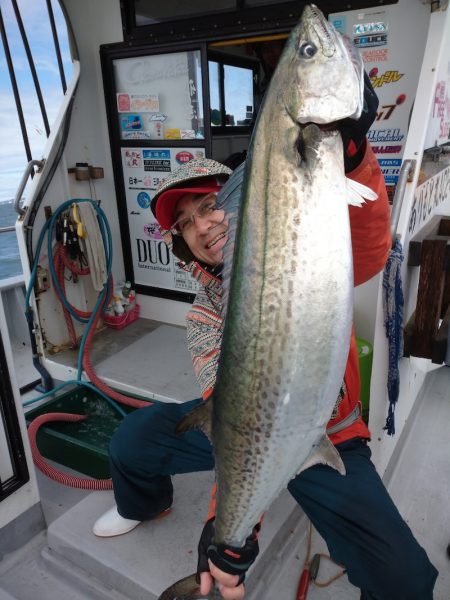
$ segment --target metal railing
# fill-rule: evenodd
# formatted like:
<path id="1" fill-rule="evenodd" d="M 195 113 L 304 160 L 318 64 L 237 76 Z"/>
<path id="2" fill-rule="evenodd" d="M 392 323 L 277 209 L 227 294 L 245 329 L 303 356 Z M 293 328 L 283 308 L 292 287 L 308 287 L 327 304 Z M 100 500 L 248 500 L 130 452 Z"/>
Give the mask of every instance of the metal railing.
<path id="1" fill-rule="evenodd" d="M 392 204 L 391 219 L 390 223 L 391 227 L 390 231 L 391 231 L 392 246 L 394 246 L 396 239 L 398 225 L 406 187 L 407 183 L 412 181 L 416 164 L 416 160 L 411 159 L 407 159 L 403 161 Z"/>

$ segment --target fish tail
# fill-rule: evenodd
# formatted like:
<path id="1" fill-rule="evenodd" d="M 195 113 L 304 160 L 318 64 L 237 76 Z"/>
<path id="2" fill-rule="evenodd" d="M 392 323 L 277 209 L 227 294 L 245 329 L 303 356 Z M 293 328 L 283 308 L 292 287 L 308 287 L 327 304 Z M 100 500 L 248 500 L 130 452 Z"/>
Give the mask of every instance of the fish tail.
<path id="1" fill-rule="evenodd" d="M 198 575 L 195 573 L 178 581 L 165 590 L 157 600 L 194 600 L 199 599 L 210 600 L 214 600 L 219 597 L 213 592 L 209 595 L 200 594 L 200 587 L 198 581 Z"/>

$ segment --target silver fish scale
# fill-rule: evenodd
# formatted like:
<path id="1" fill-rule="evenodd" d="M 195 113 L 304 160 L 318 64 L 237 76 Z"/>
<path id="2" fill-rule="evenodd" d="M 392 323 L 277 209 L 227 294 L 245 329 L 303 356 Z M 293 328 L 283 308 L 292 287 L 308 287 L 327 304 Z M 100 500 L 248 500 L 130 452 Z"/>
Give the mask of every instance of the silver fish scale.
<path id="1" fill-rule="evenodd" d="M 215 451 L 218 489 L 216 541 L 240 547 L 263 512 L 301 467 L 323 435 L 338 395 L 346 363 L 351 329 L 353 284 L 352 262 L 342 143 L 337 131 L 326 132 L 311 124 L 301 132 L 293 119 L 293 102 L 286 108 L 284 93 L 290 79 L 299 74 L 293 49 L 287 48 L 275 77 L 275 88 L 269 89 L 256 129 L 247 161 L 242 211 L 237 235 L 229 302 L 219 369 L 214 396 L 213 441 Z M 303 135 L 304 161 L 300 163 L 296 148 L 299 135 Z M 347 64 L 351 76 L 353 67 L 348 59 Z M 347 110 L 354 111 L 353 98 Z M 338 91 L 328 90 L 330 98 Z"/>
<path id="2" fill-rule="evenodd" d="M 240 547 L 263 512 L 302 467 L 311 466 L 310 452 L 317 446 L 326 463 L 339 467 L 333 449 L 322 447 L 321 442 L 341 385 L 348 353 L 352 316 L 353 275 L 342 144 L 337 132 L 326 132 L 311 124 L 300 130 L 299 123 L 326 123 L 360 114 L 362 103 L 361 61 L 356 58 L 316 7 L 306 6 L 299 24 L 291 34 L 261 107 L 244 172 L 237 170 L 226 185 L 231 216 L 228 233 L 229 247 L 224 250 L 224 297 L 228 301 L 222 347 L 213 399 L 212 439 L 215 453 L 218 490 L 214 542 Z M 200 598 L 193 590 L 196 579 L 192 576 L 173 585 L 159 599 L 166 600 Z M 319 49 L 308 61 L 298 53 L 304 42 Z M 296 151 L 298 139 L 303 142 L 302 162 Z M 237 246 L 231 260 L 235 229 Z M 243 176 L 240 201 L 237 191 Z M 241 213 L 236 227 L 238 205 Z"/>

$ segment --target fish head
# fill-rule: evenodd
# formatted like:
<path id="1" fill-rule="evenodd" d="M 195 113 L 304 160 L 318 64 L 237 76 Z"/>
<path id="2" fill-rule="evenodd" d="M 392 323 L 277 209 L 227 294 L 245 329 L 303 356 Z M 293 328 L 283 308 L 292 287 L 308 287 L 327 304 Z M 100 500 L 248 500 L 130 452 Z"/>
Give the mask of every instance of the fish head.
<path id="1" fill-rule="evenodd" d="M 350 40 L 339 33 L 315 5 L 307 5 L 304 9 L 300 22 L 292 32 L 278 66 L 278 85 L 282 92 L 283 102 L 287 111 L 293 120 L 300 124 L 315 123 L 322 125 L 330 124 L 345 118 L 358 119 L 363 109 L 364 75 L 363 63 L 358 51 Z M 284 79 L 286 85 L 280 85 Z"/>

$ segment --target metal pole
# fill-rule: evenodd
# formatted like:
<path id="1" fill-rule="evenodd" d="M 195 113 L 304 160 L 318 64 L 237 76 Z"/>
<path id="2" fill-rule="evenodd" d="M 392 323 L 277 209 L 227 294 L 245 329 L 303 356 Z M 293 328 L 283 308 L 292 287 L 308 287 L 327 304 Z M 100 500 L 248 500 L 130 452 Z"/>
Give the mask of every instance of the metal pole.
<path id="1" fill-rule="evenodd" d="M 52 10 L 51 0 L 46 0 L 49 16 L 51 27 L 55 48 L 59 70 L 61 79 L 62 87 L 65 95 L 67 88 L 64 70 L 60 48 L 58 36 L 55 23 L 53 9 Z"/>
<path id="2" fill-rule="evenodd" d="M 28 161 L 32 161 L 32 156 L 28 138 L 27 130 L 25 122 L 18 88 L 13 65 L 4 23 L 0 6 L 0 31 L 9 73 L 15 101 L 19 120 L 26 154 Z"/>
<path id="3" fill-rule="evenodd" d="M 16 0 L 11 0 L 16 17 L 17 22 L 24 46 L 36 91 L 46 132 L 47 138 L 50 133 L 50 129 L 45 106 L 43 99 L 41 90 L 34 63 L 33 57 L 30 49 L 20 13 Z"/>
<path id="4" fill-rule="evenodd" d="M 27 165 L 18 188 L 16 194 L 14 202 L 14 208 L 20 215 L 24 215 L 27 212 L 22 208 L 20 206 L 20 201 L 29 177 L 31 173 L 34 173 L 34 166 L 39 166 L 37 167 L 42 168 L 45 162 L 44 160 L 31 160 Z"/>
<path id="5" fill-rule="evenodd" d="M 392 247 L 395 243 L 398 224 L 407 182 L 411 181 L 411 177 L 414 172 L 416 161 L 412 159 L 406 159 L 403 163 L 401 169 L 392 204 L 391 219 L 391 231 Z"/>

